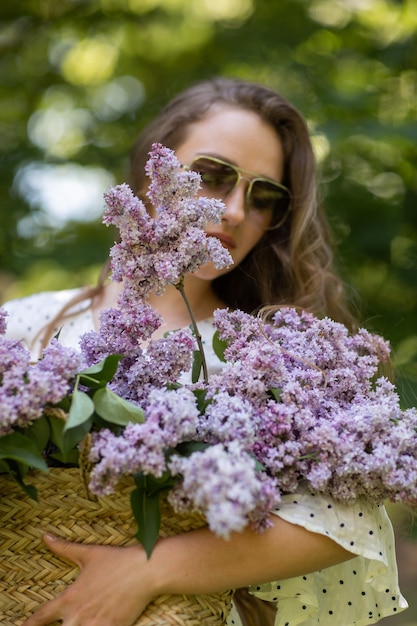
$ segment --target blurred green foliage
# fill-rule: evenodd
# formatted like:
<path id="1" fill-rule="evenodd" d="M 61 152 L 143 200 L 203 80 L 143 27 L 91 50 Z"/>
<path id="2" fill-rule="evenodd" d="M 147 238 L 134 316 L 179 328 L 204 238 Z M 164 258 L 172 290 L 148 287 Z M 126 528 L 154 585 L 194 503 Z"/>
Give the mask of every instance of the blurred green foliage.
<path id="1" fill-rule="evenodd" d="M 4 299 L 40 289 L 58 288 L 90 282 L 105 258 L 114 236 L 95 219 L 50 220 L 36 185 L 46 173 L 55 180 L 56 210 L 69 193 L 59 179 L 69 165 L 74 178 L 80 178 L 80 168 L 90 178 L 101 172 L 118 183 L 125 179 L 128 153 L 134 136 L 171 96 L 194 81 L 214 75 L 233 75 L 266 83 L 278 89 L 302 111 L 309 123 L 321 170 L 323 198 L 334 230 L 342 276 L 360 293 L 363 323 L 392 341 L 399 383 L 406 402 L 417 403 L 417 176 L 417 0 L 158 0 L 2 0 L 0 11 L 0 157 L 1 161 L 0 298 Z"/>

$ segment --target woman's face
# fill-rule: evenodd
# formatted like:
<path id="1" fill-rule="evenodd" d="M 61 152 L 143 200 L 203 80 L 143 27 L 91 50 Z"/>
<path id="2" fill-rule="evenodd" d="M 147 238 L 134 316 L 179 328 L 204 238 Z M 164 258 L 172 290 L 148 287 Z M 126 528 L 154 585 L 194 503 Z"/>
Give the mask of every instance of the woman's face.
<path id="1" fill-rule="evenodd" d="M 236 107 L 224 106 L 210 111 L 205 118 L 188 126 L 186 140 L 174 151 L 182 164 L 189 165 L 199 155 L 211 156 L 229 163 L 249 172 L 223 200 L 227 207 L 220 224 L 207 223 L 206 230 L 209 235 L 217 237 L 229 251 L 236 267 L 241 262 L 262 237 L 272 218 L 272 211 L 264 211 L 251 220 L 251 212 L 245 209 L 245 197 L 252 174 L 270 179 L 279 183 L 282 181 L 284 169 L 284 156 L 281 142 L 273 127 L 259 117 L 256 113 Z M 221 274 L 231 270 L 233 266 L 225 270 L 216 270 L 212 264 L 207 264 L 196 273 L 199 277 L 210 280 Z"/>

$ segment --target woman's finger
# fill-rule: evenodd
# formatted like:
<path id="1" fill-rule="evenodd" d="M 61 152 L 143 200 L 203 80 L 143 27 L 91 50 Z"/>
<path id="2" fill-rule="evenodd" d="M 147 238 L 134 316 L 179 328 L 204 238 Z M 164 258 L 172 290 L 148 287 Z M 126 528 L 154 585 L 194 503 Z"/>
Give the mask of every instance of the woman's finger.
<path id="1" fill-rule="evenodd" d="M 44 535 L 43 540 L 47 547 L 58 556 L 76 565 L 81 568 L 84 564 L 86 555 L 89 550 L 89 546 L 82 544 L 68 541 L 48 533 Z"/>
<path id="2" fill-rule="evenodd" d="M 39 608 L 33 615 L 23 622 L 22 626 L 46 626 L 57 623 L 62 619 L 62 615 L 60 613 L 58 609 L 57 602 L 53 600 L 47 603 Z"/>

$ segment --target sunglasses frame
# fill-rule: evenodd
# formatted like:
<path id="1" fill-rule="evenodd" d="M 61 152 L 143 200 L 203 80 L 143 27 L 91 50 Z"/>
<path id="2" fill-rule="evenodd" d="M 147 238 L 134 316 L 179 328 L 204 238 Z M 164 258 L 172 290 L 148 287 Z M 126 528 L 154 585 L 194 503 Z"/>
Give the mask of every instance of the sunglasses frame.
<path id="1" fill-rule="evenodd" d="M 236 181 L 224 197 L 230 195 L 243 179 L 249 184 L 245 194 L 245 201 L 248 206 L 256 210 L 263 211 L 252 204 L 251 199 L 251 194 L 253 186 L 255 182 L 266 182 L 276 187 L 284 192 L 284 199 L 287 195 L 288 205 L 289 210 L 291 206 L 291 193 L 286 186 L 272 179 L 258 175 L 250 171 L 218 158 L 208 155 L 198 154 L 191 162 L 187 169 L 192 170 L 194 164 L 201 159 L 205 159 L 219 165 L 221 165 L 231 169 L 237 176 Z M 248 178 L 242 174 L 250 175 L 250 178 Z"/>

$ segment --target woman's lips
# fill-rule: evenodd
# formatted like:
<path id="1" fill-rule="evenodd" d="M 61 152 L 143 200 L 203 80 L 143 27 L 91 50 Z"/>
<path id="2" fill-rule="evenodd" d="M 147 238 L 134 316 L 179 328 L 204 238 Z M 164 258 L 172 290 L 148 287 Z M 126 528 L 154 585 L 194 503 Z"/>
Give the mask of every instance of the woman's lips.
<path id="1" fill-rule="evenodd" d="M 236 248 L 237 245 L 235 239 L 231 236 L 225 233 L 221 232 L 208 232 L 207 235 L 213 237 L 217 238 L 222 244 L 224 247 L 230 250 Z"/>

